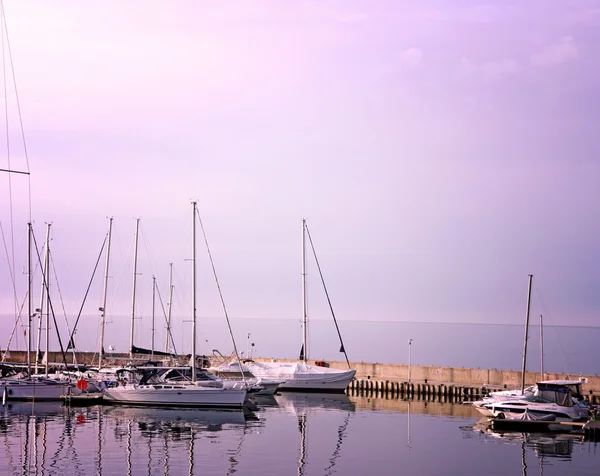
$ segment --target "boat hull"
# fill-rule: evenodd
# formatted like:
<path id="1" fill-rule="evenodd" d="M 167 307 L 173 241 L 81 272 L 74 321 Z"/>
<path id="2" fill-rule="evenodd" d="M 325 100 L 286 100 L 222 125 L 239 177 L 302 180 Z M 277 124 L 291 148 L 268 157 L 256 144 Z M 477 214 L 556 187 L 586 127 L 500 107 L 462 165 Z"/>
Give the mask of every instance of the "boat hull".
<path id="1" fill-rule="evenodd" d="M 12 401 L 16 400 L 25 401 L 60 401 L 62 396 L 66 395 L 72 386 L 68 384 L 59 384 L 51 383 L 51 384 L 39 382 L 15 379 L 0 381 L 0 395 L 3 400 Z"/>
<path id="2" fill-rule="evenodd" d="M 107 403 L 152 406 L 174 407 L 178 406 L 212 408 L 242 408 L 247 394 L 246 389 L 233 389 L 208 387 L 190 386 L 145 385 L 139 386 L 135 384 L 105 389 L 103 401 Z"/>

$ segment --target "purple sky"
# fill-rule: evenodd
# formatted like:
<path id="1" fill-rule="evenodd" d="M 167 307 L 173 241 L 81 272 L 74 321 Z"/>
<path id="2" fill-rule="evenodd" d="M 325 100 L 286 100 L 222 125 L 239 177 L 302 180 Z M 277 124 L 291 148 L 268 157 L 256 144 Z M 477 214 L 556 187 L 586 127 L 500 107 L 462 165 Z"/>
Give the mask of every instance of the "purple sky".
<path id="1" fill-rule="evenodd" d="M 134 217 L 141 217 L 138 289 L 138 312 L 149 315 L 153 273 L 166 301 L 170 261 L 176 276 L 175 313 L 190 316 L 191 199 L 197 199 L 230 316 L 299 319 L 301 315 L 300 220 L 306 216 L 338 319 L 520 324 L 524 320 L 528 274 L 535 274 L 532 314 L 543 313 L 550 324 L 600 325 L 600 7 L 597 1 L 374 1 L 241 1 L 237 2 L 161 1 L 4 1 L 31 173 L 32 210 L 38 242 L 43 242 L 45 222 L 52 222 L 52 254 L 67 315 L 77 314 L 106 231 L 108 215 L 115 217 L 109 288 L 109 315 L 129 315 Z M 27 179 L 13 175 L 13 218 L 18 295 L 23 300 L 27 195 Z M 199 235 L 199 315 L 223 315 Z M 26 170 L 10 68 L 6 65 L 11 167 Z M 14 305 L 3 243 L 0 261 L 0 312 L 12 314 Z M 309 271 L 311 317 L 329 318 L 314 266 Z M 1 174 L 1 220 L 10 256 L 10 223 L 7 174 Z M 85 312 L 96 315 L 102 292 L 102 260 Z M 0 168 L 7 168 L 7 154 L 3 152 Z M 86 323 L 95 334 L 98 323 Z"/>

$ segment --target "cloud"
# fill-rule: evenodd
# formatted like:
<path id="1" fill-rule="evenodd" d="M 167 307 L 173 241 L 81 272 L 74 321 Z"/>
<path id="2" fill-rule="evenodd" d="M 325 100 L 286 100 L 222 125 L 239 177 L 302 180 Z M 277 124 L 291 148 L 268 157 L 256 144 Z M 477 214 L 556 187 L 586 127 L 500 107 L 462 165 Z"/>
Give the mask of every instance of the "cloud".
<path id="1" fill-rule="evenodd" d="M 540 52 L 531 56 L 530 61 L 533 67 L 544 67 L 553 66 L 573 60 L 579 56 L 579 48 L 574 39 L 570 36 L 565 36 L 556 42 L 543 48 Z"/>
<path id="2" fill-rule="evenodd" d="M 422 64 L 423 58 L 423 53 L 421 49 L 417 48 L 409 48 L 400 53 L 400 58 L 401 64 L 409 68 L 418 68 Z"/>
<path id="3" fill-rule="evenodd" d="M 595 26 L 600 25 L 600 8 L 590 8 L 590 9 L 578 11 L 569 16 L 570 21 L 575 24 L 590 26 Z"/>
<path id="4" fill-rule="evenodd" d="M 478 76 L 488 80 L 492 80 L 509 75 L 515 74 L 519 70 L 519 66 L 516 60 L 507 58 L 499 60 L 477 63 L 465 57 L 461 58 L 461 69 L 464 75 L 469 76 Z"/>

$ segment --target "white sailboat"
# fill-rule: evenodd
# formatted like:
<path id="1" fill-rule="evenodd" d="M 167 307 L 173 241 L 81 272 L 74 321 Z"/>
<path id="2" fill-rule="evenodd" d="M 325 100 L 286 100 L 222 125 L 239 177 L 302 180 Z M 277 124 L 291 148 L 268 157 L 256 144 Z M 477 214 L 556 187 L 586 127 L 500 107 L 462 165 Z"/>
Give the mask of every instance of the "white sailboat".
<path id="1" fill-rule="evenodd" d="M 303 308 L 303 338 L 300 359 L 296 362 L 259 362 L 248 360 L 244 362 L 252 373 L 259 378 L 266 378 L 285 381 L 279 386 L 279 390 L 307 391 L 320 392 L 344 392 L 355 376 L 356 370 L 343 370 L 308 364 L 307 319 L 306 272 L 306 241 L 307 233 L 310 240 L 305 218 L 302 223 L 302 286 Z M 345 351 L 342 344 L 341 351 Z"/>
<path id="2" fill-rule="evenodd" d="M 193 254 L 192 259 L 194 268 L 193 273 L 192 312 L 193 312 L 191 373 L 190 380 L 175 381 L 160 375 L 155 375 L 150 379 L 123 384 L 116 387 L 108 388 L 104 391 L 104 400 L 110 403 L 161 406 L 181 406 L 219 408 L 243 408 L 247 393 L 247 385 L 243 383 L 232 385 L 224 385 L 197 379 L 198 375 L 196 364 L 196 277 L 196 202 L 192 202 L 193 208 Z"/>

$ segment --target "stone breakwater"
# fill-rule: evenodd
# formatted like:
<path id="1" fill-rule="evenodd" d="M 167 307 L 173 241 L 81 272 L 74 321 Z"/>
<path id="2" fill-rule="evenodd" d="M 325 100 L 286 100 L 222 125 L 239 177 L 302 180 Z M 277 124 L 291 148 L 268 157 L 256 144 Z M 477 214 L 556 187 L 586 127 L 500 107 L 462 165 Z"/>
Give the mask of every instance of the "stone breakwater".
<path id="1" fill-rule="evenodd" d="M 466 388 L 469 396 L 475 396 L 490 391 L 507 388 L 519 388 L 521 384 L 521 371 L 507 370 L 414 365 L 398 364 L 350 362 L 350 367 L 356 371 L 355 381 L 351 383 L 350 389 L 386 389 L 397 392 L 436 392 L 464 393 Z M 582 386 L 584 394 L 594 403 L 600 403 L 600 377 L 596 375 L 546 373 L 542 376 L 539 372 L 527 372 L 525 376 L 525 385 L 532 385 L 541 380 L 562 379 L 576 379 L 583 378 L 587 380 Z M 90 365 L 98 362 L 98 354 L 94 352 L 70 352 L 65 355 L 69 366 L 75 362 L 85 365 Z M 106 365 L 116 364 L 125 365 L 129 359 L 129 354 L 123 353 L 105 354 Z M 26 351 L 12 351 L 3 359 L 7 362 L 26 363 Z M 347 362 L 331 361 L 312 361 L 308 363 L 339 369 L 348 369 Z M 64 361 L 61 352 L 49 352 L 49 362 L 60 364 Z M 295 362 L 291 359 L 257 358 L 256 361 Z M 149 359 L 150 355 L 137 355 L 133 357 L 138 362 Z M 183 361 L 190 356 L 180 356 Z M 4 351 L 0 351 L 0 355 L 4 355 Z"/>
<path id="2" fill-rule="evenodd" d="M 353 391 L 376 391 L 406 394 L 442 394 L 457 396 L 477 397 L 492 391 L 508 388 L 521 388 L 521 371 L 489 369 L 459 368 L 436 366 L 423 366 L 411 365 L 409 379 L 409 366 L 405 364 L 393 364 L 354 362 L 350 362 L 351 368 L 357 370 L 355 379 L 348 388 Z M 582 385 L 582 389 L 587 399 L 594 404 L 600 403 L 600 377 L 596 375 L 546 373 L 542 376 L 539 372 L 526 372 L 525 379 L 526 387 L 542 380 L 569 379 L 576 380 L 582 378 L 586 380 Z M 349 365 L 345 362 L 329 361 L 310 361 L 314 363 L 337 369 L 347 369 Z M 290 359 L 275 359 L 281 362 L 295 362 Z M 259 361 L 270 361 L 274 359 L 255 358 Z"/>

